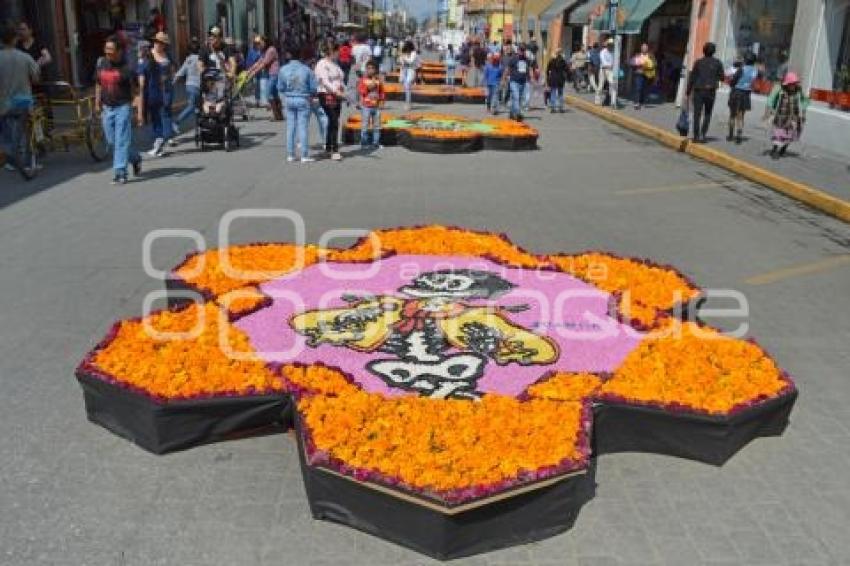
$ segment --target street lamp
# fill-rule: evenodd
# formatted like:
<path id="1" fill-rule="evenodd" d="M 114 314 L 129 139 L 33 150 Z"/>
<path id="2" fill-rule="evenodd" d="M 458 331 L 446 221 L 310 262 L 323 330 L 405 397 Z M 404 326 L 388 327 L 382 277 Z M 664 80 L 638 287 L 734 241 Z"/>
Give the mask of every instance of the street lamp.
<path id="1" fill-rule="evenodd" d="M 611 105 L 615 110 L 618 106 L 618 100 L 619 76 L 621 53 L 621 39 L 618 33 L 618 17 L 619 0 L 609 0 L 608 4 L 609 22 L 609 29 L 615 43 L 613 62 L 611 85 Z"/>

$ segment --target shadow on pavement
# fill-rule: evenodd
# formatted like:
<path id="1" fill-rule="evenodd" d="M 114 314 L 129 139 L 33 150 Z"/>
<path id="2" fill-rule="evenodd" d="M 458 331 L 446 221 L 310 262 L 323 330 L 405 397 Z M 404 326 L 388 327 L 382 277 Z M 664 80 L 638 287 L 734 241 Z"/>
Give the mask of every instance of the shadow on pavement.
<path id="1" fill-rule="evenodd" d="M 147 170 L 143 169 L 142 173 L 139 177 L 130 179 L 130 183 L 134 183 L 141 182 L 168 177 L 173 177 L 178 178 L 187 176 L 204 170 L 204 167 L 165 167 L 161 168 L 151 169 Z"/>

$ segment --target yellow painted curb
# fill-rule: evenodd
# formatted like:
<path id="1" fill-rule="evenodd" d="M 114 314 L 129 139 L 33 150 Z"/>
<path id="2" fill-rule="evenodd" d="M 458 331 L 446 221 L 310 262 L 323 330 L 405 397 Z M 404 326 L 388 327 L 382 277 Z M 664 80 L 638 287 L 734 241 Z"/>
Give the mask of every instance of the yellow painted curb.
<path id="1" fill-rule="evenodd" d="M 688 139 L 669 131 L 589 102 L 568 94 L 566 100 L 568 104 L 597 116 L 605 120 L 653 139 L 677 151 L 686 153 L 772 189 L 846 222 L 850 222 L 850 202 L 838 198 L 808 185 L 793 180 L 732 156 L 724 152 L 702 145 L 693 143 Z"/>

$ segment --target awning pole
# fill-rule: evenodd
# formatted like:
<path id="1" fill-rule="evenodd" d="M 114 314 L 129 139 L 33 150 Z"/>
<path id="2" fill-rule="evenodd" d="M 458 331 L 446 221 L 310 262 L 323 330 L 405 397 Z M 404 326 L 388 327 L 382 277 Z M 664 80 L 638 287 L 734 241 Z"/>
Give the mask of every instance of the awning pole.
<path id="1" fill-rule="evenodd" d="M 617 25 L 618 27 L 617 15 L 619 4 L 619 0 L 609 0 L 608 8 L 609 16 L 609 28 L 612 36 L 615 42 L 614 59 L 612 71 L 611 100 L 611 105 L 614 109 L 618 108 L 618 99 L 619 77 L 621 53 L 621 37 L 618 33 Z"/>

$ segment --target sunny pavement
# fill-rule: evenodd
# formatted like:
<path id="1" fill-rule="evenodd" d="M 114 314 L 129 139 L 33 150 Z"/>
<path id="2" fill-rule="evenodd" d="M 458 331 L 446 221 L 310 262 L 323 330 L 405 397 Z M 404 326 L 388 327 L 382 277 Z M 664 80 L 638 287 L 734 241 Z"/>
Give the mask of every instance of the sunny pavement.
<path id="1" fill-rule="evenodd" d="M 583 509 L 573 530 L 549 540 L 463 560 L 458 564 L 842 564 L 850 553 L 850 381 L 846 364 L 850 333 L 850 263 L 850 227 L 770 191 L 579 112 L 553 116 L 536 111 L 528 121 L 542 131 L 539 152 L 437 156 L 390 148 L 337 163 L 286 164 L 280 125 L 258 120 L 244 126 L 246 147 L 231 154 L 195 151 L 188 139 L 170 157 L 146 162 L 144 179 L 121 187 L 110 187 L 108 166 L 94 166 L 83 153 L 54 154 L 40 177 L 27 185 L 8 172 L 0 175 L 0 374 L 5 398 L 0 439 L 0 532 L 2 565 L 389 564 L 428 563 L 429 559 L 373 537 L 310 518 L 292 438 L 278 435 L 211 445 L 157 457 L 87 422 L 73 368 L 116 319 L 139 315 L 146 293 L 163 288 L 142 269 L 142 240 L 152 228 L 198 229 L 214 247 L 220 215 L 237 208 L 287 208 L 304 216 L 308 241 L 317 242 L 326 230 L 440 223 L 507 233 L 515 243 L 538 253 L 599 249 L 675 265 L 705 287 L 741 290 L 749 300 L 751 332 L 797 380 L 801 394 L 784 437 L 757 440 L 721 468 L 663 456 L 624 453 L 599 458 L 597 497 Z M 233 241 L 290 240 L 293 229 L 279 220 L 235 223 Z M 153 247 L 155 267 L 168 270 L 193 246 L 189 240 L 158 240 Z M 480 107 L 439 107 L 432 109 L 482 115 Z M 768 284 L 752 285 L 758 275 L 767 275 Z"/>

